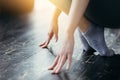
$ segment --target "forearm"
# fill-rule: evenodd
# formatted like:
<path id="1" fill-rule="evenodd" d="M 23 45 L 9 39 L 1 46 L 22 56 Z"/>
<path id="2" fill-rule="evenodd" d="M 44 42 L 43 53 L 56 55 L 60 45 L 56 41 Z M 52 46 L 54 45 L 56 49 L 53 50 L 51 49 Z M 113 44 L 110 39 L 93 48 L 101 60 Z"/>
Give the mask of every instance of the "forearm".
<path id="1" fill-rule="evenodd" d="M 61 14 L 61 10 L 60 10 L 57 8 L 55 8 L 55 10 L 53 14 L 52 20 L 53 22 L 57 22 L 58 20 L 59 15 Z"/>
<path id="2" fill-rule="evenodd" d="M 81 20 L 82 20 L 83 15 L 86 9 L 89 2 L 89 0 L 73 0 L 72 3 L 70 11 L 68 17 L 69 17 L 68 21 L 69 20 L 68 22 L 67 29 L 68 34 L 73 35 L 74 32 L 78 25 L 79 25 L 80 21 Z"/>

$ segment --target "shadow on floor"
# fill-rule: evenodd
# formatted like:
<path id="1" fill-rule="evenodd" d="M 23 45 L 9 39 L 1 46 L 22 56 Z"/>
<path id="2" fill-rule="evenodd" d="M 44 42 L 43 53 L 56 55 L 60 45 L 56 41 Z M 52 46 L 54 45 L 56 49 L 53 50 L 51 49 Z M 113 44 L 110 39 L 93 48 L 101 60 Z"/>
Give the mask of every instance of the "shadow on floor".
<path id="1" fill-rule="evenodd" d="M 118 55 L 111 57 L 104 57 L 92 55 L 91 56 L 87 56 L 87 57 L 83 55 L 82 57 L 81 55 L 81 59 L 77 61 L 73 61 L 72 67 L 71 67 L 70 71 L 63 71 L 59 74 L 51 74 L 47 72 L 46 71 L 42 77 L 41 76 L 39 80 L 120 80 L 119 75 L 120 77 L 120 69 L 119 71 L 120 63 L 120 55 Z"/>
<path id="2" fill-rule="evenodd" d="M 28 21 L 28 15 L 27 14 L 25 15 L 20 16 L 20 15 L 13 16 L 2 14 L 0 14 L 0 41 L 2 41 L 12 37 L 16 37 L 22 34 L 23 32 L 23 35 L 26 31 L 27 30 L 28 30 L 28 26 L 30 25 Z M 25 29 L 26 27 L 27 29 Z"/>

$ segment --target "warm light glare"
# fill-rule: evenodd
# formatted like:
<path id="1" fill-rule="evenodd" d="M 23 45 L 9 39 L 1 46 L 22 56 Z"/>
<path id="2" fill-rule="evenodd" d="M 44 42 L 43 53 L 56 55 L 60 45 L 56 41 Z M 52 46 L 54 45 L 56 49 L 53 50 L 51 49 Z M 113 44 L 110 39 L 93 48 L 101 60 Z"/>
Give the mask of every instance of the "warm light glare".
<path id="1" fill-rule="evenodd" d="M 34 6 L 34 0 L 0 0 L 0 6 L 2 9 L 2 11 L 12 13 L 21 13 L 28 12 L 32 10 Z"/>

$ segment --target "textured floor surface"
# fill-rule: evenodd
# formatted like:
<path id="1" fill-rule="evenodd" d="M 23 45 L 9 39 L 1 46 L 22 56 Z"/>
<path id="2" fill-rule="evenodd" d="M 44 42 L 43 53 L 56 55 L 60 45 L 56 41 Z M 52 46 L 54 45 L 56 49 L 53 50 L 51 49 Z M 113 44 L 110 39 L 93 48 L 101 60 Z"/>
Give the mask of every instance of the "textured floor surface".
<path id="1" fill-rule="evenodd" d="M 62 40 L 61 39 L 64 30 L 64 25 L 66 22 L 66 15 L 64 14 L 61 15 L 59 25 L 61 26 L 60 29 L 60 33 L 61 37 L 59 39 L 58 43 L 54 43 L 54 39 L 51 43 L 48 48 L 49 49 L 43 49 L 39 47 L 39 44 L 46 38 L 49 25 L 53 9 L 54 6 L 47 4 L 51 4 L 49 2 L 45 1 L 42 3 L 42 0 L 36 0 L 36 4 L 35 8 L 32 13 L 26 15 L 16 16 L 8 16 L 1 14 L 0 15 L 0 80 L 120 80 L 120 56 L 114 56 L 110 58 L 107 58 L 93 55 L 89 56 L 87 56 L 81 55 L 82 51 L 82 47 L 80 42 L 79 40 L 78 33 L 76 30 L 75 35 L 75 47 L 71 69 L 67 72 L 63 66 L 63 69 L 61 73 L 56 75 L 51 74 L 47 69 L 47 68 L 53 61 L 59 50 L 60 49 Z M 116 54 L 120 54 L 120 30 L 118 29 L 105 29 L 105 34 L 107 45 L 115 50 Z M 64 22 L 61 22 L 61 18 L 62 20 Z"/>

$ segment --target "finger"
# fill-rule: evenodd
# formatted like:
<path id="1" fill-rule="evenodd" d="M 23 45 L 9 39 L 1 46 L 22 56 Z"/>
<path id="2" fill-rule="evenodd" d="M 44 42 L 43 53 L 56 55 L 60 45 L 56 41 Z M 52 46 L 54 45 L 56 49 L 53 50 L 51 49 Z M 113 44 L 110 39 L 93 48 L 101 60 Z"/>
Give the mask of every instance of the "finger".
<path id="1" fill-rule="evenodd" d="M 48 70 L 52 70 L 56 65 L 59 59 L 59 56 L 57 56 L 54 61 L 52 65 L 48 68 Z"/>
<path id="2" fill-rule="evenodd" d="M 63 57 L 60 64 L 59 65 L 56 71 L 55 72 L 55 73 L 59 73 L 61 70 L 66 61 L 66 57 Z"/>
<path id="3" fill-rule="evenodd" d="M 72 57 L 69 53 L 67 60 L 68 60 L 68 63 L 66 69 L 68 70 L 70 68 L 72 61 Z"/>
<path id="4" fill-rule="evenodd" d="M 48 34 L 48 38 L 52 38 L 53 36 L 53 32 L 49 32 Z"/>
<path id="5" fill-rule="evenodd" d="M 43 48 L 47 48 L 48 45 L 50 41 L 46 41 L 44 45 L 40 46 Z"/>
<path id="6" fill-rule="evenodd" d="M 59 63 L 57 68 L 54 72 L 55 74 L 56 72 L 56 74 L 60 72 L 62 68 L 66 61 L 66 56 L 63 56 L 61 59 L 60 63 Z"/>
<path id="7" fill-rule="evenodd" d="M 47 40 L 44 45 L 40 46 L 43 48 L 46 48 L 50 42 L 50 40 L 53 38 L 51 37 L 53 36 L 49 35 Z"/>
<path id="8" fill-rule="evenodd" d="M 45 40 L 44 42 L 39 45 L 42 46 L 47 42 Z"/>
<path id="9" fill-rule="evenodd" d="M 51 31 L 49 34 L 48 32 L 48 37 L 46 41 L 44 43 L 40 45 L 42 48 L 46 48 L 48 45 L 53 36 L 53 33 Z"/>
<path id="10" fill-rule="evenodd" d="M 59 66 L 60 61 L 61 63 L 61 58 L 63 57 L 60 56 L 58 61 L 56 65 L 55 65 L 53 70 L 52 73 L 55 74 L 55 72 Z"/>
<path id="11" fill-rule="evenodd" d="M 56 43 L 58 40 L 58 34 L 56 32 L 55 35 Z"/>

